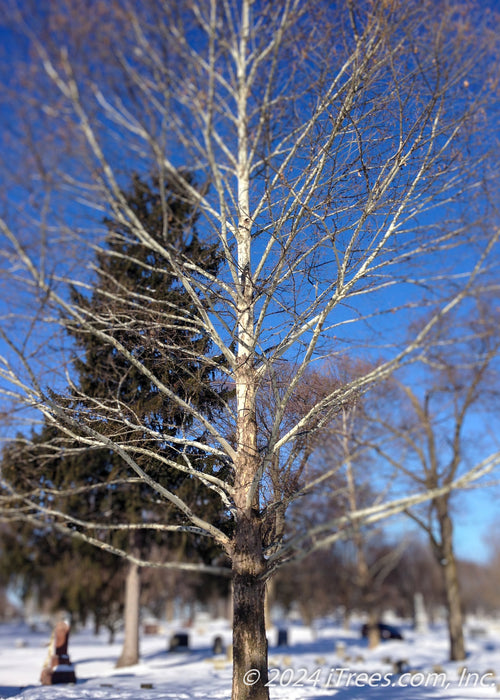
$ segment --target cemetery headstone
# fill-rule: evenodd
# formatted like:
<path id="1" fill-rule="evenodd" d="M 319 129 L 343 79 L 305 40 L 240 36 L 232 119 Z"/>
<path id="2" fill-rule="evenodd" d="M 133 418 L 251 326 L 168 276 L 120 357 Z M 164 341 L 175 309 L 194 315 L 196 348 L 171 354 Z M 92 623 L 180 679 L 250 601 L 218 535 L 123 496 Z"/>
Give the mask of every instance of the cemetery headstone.
<path id="1" fill-rule="evenodd" d="M 399 659 L 393 663 L 393 673 L 396 674 L 402 674 L 406 672 L 408 672 L 409 668 L 408 660 L 404 659 Z"/>
<path id="2" fill-rule="evenodd" d="M 336 643 L 335 652 L 339 659 L 344 659 L 346 652 L 346 645 L 343 641 L 339 641 Z"/>
<path id="3" fill-rule="evenodd" d="M 48 685 L 68 683 L 76 683 L 76 677 L 74 667 L 70 660 L 68 653 L 68 646 L 70 627 L 68 621 L 59 621 L 55 626 L 49 644 L 49 648 L 48 655 L 42 670 L 40 680 L 43 685 Z"/>
<path id="4" fill-rule="evenodd" d="M 212 651 L 213 655 L 217 655 L 224 654 L 224 647 L 223 640 L 221 636 L 217 636 L 214 638 Z"/>
<path id="5" fill-rule="evenodd" d="M 415 593 L 414 600 L 414 627 L 417 632 L 424 633 L 428 631 L 428 619 L 427 614 L 425 609 L 423 595 L 420 593 Z"/>
<path id="6" fill-rule="evenodd" d="M 179 632 L 172 635 L 170 639 L 169 646 L 169 651 L 185 651 L 189 649 L 189 635 L 183 632 Z"/>
<path id="7" fill-rule="evenodd" d="M 284 646 L 288 646 L 288 630 L 284 628 L 279 628 L 278 631 L 277 646 L 279 647 Z"/>

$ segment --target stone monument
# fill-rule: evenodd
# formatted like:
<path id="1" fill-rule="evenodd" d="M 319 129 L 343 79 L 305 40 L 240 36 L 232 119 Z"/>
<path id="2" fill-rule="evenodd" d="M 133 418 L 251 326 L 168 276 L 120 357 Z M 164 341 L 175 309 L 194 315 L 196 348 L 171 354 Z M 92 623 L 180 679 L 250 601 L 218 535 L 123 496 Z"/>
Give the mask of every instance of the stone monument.
<path id="1" fill-rule="evenodd" d="M 40 680 L 43 685 L 48 685 L 64 683 L 76 683 L 76 677 L 74 667 L 70 660 L 68 653 L 68 644 L 70 628 L 69 622 L 65 620 L 61 620 L 55 626 L 49 644 L 49 648 L 48 655 L 42 670 Z"/>
<path id="2" fill-rule="evenodd" d="M 423 595 L 420 593 L 415 593 L 414 598 L 414 628 L 417 632 L 424 633 L 428 631 L 428 619 L 427 614 L 425 609 Z"/>

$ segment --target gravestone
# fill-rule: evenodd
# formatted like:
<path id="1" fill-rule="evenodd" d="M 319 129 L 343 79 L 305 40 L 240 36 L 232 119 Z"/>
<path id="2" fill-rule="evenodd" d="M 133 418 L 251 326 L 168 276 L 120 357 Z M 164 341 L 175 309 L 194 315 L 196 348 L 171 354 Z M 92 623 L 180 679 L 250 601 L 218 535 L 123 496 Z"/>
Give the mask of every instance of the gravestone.
<path id="1" fill-rule="evenodd" d="M 43 685 L 48 685 L 68 683 L 76 683 L 76 677 L 74 667 L 70 660 L 68 653 L 68 645 L 70 626 L 67 621 L 59 621 L 55 626 L 49 644 L 49 648 L 48 655 L 42 670 L 40 680 Z"/>
<path id="2" fill-rule="evenodd" d="M 336 644 L 335 648 L 335 652 L 339 659 L 344 659 L 346 654 L 346 645 L 343 641 L 338 641 Z"/>
<path id="3" fill-rule="evenodd" d="M 425 609 L 423 595 L 420 593 L 415 593 L 414 598 L 414 627 L 417 632 L 424 633 L 428 631 L 428 619 L 427 614 Z"/>
<path id="4" fill-rule="evenodd" d="M 288 646 L 288 630 L 284 628 L 279 628 L 278 631 L 277 646 L 279 647 L 284 646 Z"/>
<path id="5" fill-rule="evenodd" d="M 477 627 L 473 627 L 469 629 L 469 636 L 473 639 L 478 639 L 483 638 L 487 636 L 487 629 L 479 626 Z"/>
<path id="6" fill-rule="evenodd" d="M 183 632 L 179 632 L 172 635 L 170 639 L 169 646 L 169 651 L 185 651 L 189 649 L 189 635 Z"/>
<path id="7" fill-rule="evenodd" d="M 396 674 L 400 674 L 398 675 L 405 673 L 409 671 L 409 667 L 408 660 L 404 659 L 400 659 L 394 662 L 393 663 L 393 673 Z"/>
<path id="8" fill-rule="evenodd" d="M 217 636 L 214 638 L 212 650 L 213 655 L 217 655 L 224 654 L 224 647 L 223 640 L 221 636 Z"/>

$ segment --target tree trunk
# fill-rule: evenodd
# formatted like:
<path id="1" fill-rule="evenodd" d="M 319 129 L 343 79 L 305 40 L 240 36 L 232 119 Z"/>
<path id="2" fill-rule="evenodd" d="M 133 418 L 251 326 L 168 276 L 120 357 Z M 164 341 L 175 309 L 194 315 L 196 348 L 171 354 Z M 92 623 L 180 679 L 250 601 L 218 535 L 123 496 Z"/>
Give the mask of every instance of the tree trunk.
<path id="1" fill-rule="evenodd" d="M 380 643 L 380 631 L 378 625 L 378 617 L 377 613 L 375 609 L 370 609 L 369 614 L 367 625 L 367 629 L 368 647 L 371 649 L 376 648 Z"/>
<path id="2" fill-rule="evenodd" d="M 167 623 L 171 623 L 174 619 L 175 615 L 175 602 L 171 594 L 167 599 L 165 605 L 165 618 Z"/>
<path id="3" fill-rule="evenodd" d="M 345 604 L 344 609 L 343 615 L 342 626 L 343 630 L 348 631 L 350 630 L 351 612 L 351 610 Z"/>
<path id="4" fill-rule="evenodd" d="M 461 600 L 456 563 L 453 545 L 453 528 L 451 519 L 449 515 L 447 499 L 443 498 L 437 505 L 441 542 L 439 549 L 439 562 L 443 575 L 448 616 L 448 628 L 450 643 L 450 661 L 460 661 L 466 659 L 463 629 L 463 621 Z"/>
<path id="5" fill-rule="evenodd" d="M 267 630 L 271 629 L 272 623 L 272 605 L 274 601 L 275 593 L 275 578 L 267 579 L 266 587 L 265 604 L 265 625 Z"/>
<path id="6" fill-rule="evenodd" d="M 448 613 L 448 624 L 450 644 L 450 661 L 460 661 L 466 658 L 463 630 L 463 621 L 456 563 L 453 553 L 450 558 L 443 567 L 446 590 L 446 594 Z"/>
<path id="7" fill-rule="evenodd" d="M 232 580 L 230 582 L 228 594 L 226 602 L 226 616 L 229 621 L 233 621 L 234 611 L 234 607 L 233 603 L 234 597 L 234 588 Z"/>
<path id="8" fill-rule="evenodd" d="M 239 363 L 235 383 L 238 412 L 237 429 L 237 456 L 235 462 L 234 502 L 236 507 L 235 527 L 230 554 L 232 562 L 233 580 L 233 677 L 232 700 L 269 700 L 267 646 L 265 623 L 266 562 L 264 557 L 259 504 L 259 491 L 256 479 L 261 465 L 257 442 L 256 397 L 258 382 L 257 373 L 245 350 L 252 345 L 253 289 L 249 275 L 249 256 L 248 265 L 244 265 L 245 272 L 242 276 L 242 298 L 247 306 L 240 313 L 240 333 L 244 340 L 240 347 Z M 247 251 L 244 245 L 239 259 L 244 261 Z"/>
<path id="9" fill-rule="evenodd" d="M 234 594 L 233 599 L 233 683 L 232 700 L 269 700 L 269 691 L 266 685 L 268 681 L 268 649 L 265 625 L 265 582 L 251 575 L 240 573 L 235 573 L 233 581 Z"/>
<path id="10" fill-rule="evenodd" d="M 130 563 L 126 579 L 125 598 L 125 635 L 123 649 L 120 657 L 115 667 L 122 667 L 134 665 L 139 662 L 139 619 L 140 597 L 140 570 L 138 565 L 134 563 Z"/>
<path id="11" fill-rule="evenodd" d="M 232 700 L 269 700 L 268 679 L 268 649 L 265 624 L 265 604 L 266 584 L 264 576 L 265 562 L 262 552 L 262 545 L 259 519 L 252 509 L 241 515 L 237 522 L 234 541 L 235 548 L 232 556 L 233 574 L 233 681 Z"/>

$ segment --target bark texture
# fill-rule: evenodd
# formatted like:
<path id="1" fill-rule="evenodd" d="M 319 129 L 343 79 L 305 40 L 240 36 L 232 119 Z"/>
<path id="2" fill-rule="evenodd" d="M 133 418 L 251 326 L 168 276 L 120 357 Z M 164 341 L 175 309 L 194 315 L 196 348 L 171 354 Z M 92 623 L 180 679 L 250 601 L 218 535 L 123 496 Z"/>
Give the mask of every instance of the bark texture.
<path id="1" fill-rule="evenodd" d="M 266 584 L 263 578 L 264 564 L 258 519 L 252 512 L 248 518 L 240 522 L 235 540 L 236 548 L 233 560 L 233 687 L 232 700 L 268 700 L 269 692 L 266 686 L 268 679 L 268 648 L 265 624 L 265 600 Z"/>

